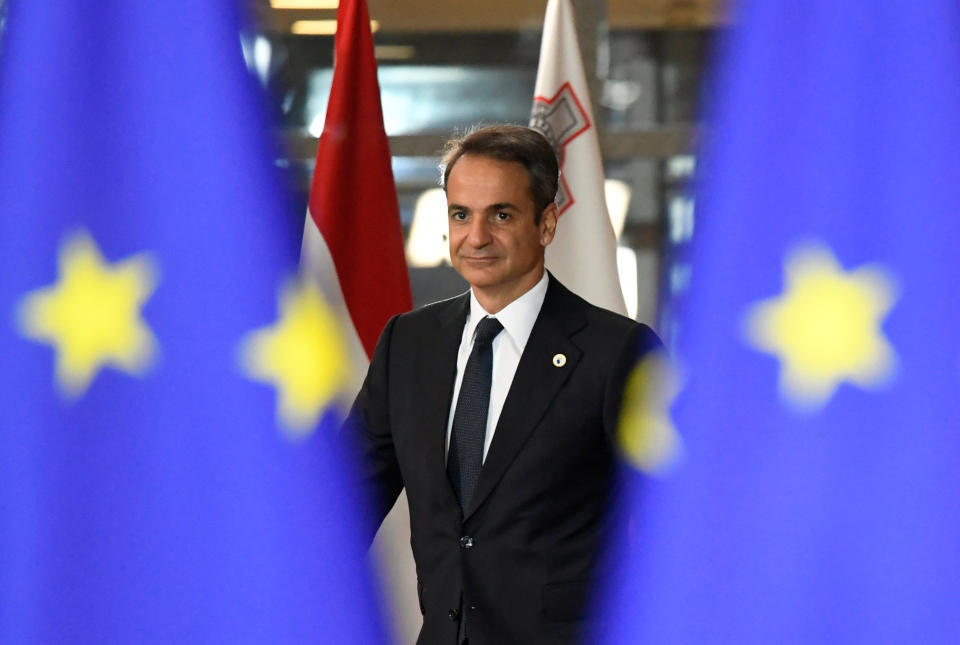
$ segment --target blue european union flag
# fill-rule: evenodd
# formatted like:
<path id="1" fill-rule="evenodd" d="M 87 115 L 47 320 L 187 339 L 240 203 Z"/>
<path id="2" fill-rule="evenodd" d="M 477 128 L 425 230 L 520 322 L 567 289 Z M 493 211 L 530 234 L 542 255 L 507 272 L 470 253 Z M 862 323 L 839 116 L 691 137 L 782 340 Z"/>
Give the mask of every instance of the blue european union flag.
<path id="1" fill-rule="evenodd" d="M 377 643 L 384 637 L 354 515 L 360 511 L 335 439 L 336 415 L 326 410 L 342 379 L 344 356 L 327 306 L 309 285 L 294 282 L 300 229 L 292 225 L 258 88 L 243 64 L 237 3 L 225 1 L 27 0 L 10 3 L 0 57 L 0 475 L 0 643 Z"/>
<path id="2" fill-rule="evenodd" d="M 957 643 L 960 637 L 960 300 L 950 290 L 960 283 L 960 162 L 960 8 L 951 0 L 908 1 L 748 0 L 733 8 L 736 24 L 721 42 L 719 63 L 706 94 L 709 129 L 699 173 L 697 225 L 690 251 L 692 286 L 680 305 L 679 388 L 671 405 L 672 437 L 650 477 L 635 473 L 629 479 L 635 541 L 620 551 L 621 575 L 600 603 L 610 621 L 604 643 Z"/>

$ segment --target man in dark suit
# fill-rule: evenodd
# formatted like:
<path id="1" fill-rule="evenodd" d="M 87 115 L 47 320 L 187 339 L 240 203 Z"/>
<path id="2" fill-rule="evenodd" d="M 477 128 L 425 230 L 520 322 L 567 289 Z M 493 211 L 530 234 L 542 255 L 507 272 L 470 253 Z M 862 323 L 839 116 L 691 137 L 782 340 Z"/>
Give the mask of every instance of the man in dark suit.
<path id="1" fill-rule="evenodd" d="M 469 293 L 395 317 L 386 325 L 348 422 L 361 441 L 364 480 L 375 492 L 377 525 L 406 487 L 423 625 L 418 642 L 425 645 L 571 644 L 579 635 L 586 594 L 606 535 L 606 518 L 614 481 L 614 439 L 625 377 L 640 355 L 660 344 L 650 328 L 591 305 L 565 288 L 544 270 L 544 252 L 557 227 L 558 162 L 547 140 L 534 130 L 516 126 L 496 126 L 478 130 L 451 145 L 445 158 L 444 185 L 447 194 L 452 264 L 471 286 Z"/>

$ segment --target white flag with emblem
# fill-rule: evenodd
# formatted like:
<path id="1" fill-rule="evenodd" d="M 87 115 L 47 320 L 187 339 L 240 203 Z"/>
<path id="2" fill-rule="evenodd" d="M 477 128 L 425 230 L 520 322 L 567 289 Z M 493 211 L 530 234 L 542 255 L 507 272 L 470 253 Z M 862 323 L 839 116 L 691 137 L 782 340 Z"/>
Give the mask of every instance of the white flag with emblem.
<path id="1" fill-rule="evenodd" d="M 593 304 L 626 315 L 626 310 L 617 272 L 616 239 L 608 214 L 604 194 L 604 177 L 598 140 L 570 0 L 548 0 L 530 125 L 544 134 L 553 145 L 561 164 L 561 180 L 557 198 L 560 215 L 556 236 L 546 252 L 546 267 L 566 286 Z"/>

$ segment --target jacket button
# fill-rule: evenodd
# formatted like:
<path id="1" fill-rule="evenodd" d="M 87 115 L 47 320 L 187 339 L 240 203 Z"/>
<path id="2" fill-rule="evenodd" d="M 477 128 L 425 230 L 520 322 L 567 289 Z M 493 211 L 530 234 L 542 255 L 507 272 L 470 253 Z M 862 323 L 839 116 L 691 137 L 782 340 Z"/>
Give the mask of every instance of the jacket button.
<path id="1" fill-rule="evenodd" d="M 458 611 L 455 609 L 450 609 L 447 614 L 449 619 L 452 621 L 456 621 L 458 617 Z"/>
<path id="2" fill-rule="evenodd" d="M 468 549 L 474 545 L 474 541 L 472 537 L 468 536 L 464 536 L 460 538 L 459 543 L 461 548 Z"/>

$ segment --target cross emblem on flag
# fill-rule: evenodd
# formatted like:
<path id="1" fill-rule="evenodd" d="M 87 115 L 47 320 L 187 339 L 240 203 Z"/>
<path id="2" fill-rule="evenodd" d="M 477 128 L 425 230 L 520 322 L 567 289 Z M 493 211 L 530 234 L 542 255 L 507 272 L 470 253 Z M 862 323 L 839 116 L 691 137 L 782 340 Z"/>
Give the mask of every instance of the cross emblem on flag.
<path id="1" fill-rule="evenodd" d="M 562 171 L 565 162 L 564 147 L 579 135 L 589 129 L 591 124 L 587 115 L 569 82 L 565 82 L 551 99 L 541 96 L 535 97 L 531 115 L 531 127 L 541 132 L 553 146 Z M 574 197 L 562 172 L 556 202 L 561 214 L 574 203 Z"/>

